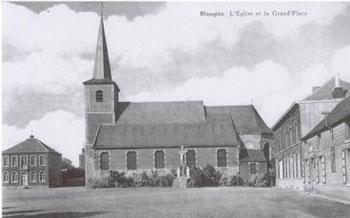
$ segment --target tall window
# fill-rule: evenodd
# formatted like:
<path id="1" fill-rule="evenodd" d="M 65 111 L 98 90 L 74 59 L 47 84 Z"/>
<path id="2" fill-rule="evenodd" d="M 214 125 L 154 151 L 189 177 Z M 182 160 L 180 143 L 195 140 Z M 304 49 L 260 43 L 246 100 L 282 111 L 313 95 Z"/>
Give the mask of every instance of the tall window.
<path id="1" fill-rule="evenodd" d="M 37 182 L 37 176 L 36 171 L 35 173 L 34 171 L 30 173 L 30 182 L 33 183 Z"/>
<path id="2" fill-rule="evenodd" d="M 8 183 L 9 181 L 9 174 L 6 170 L 4 173 L 3 171 L 3 183 Z"/>
<path id="3" fill-rule="evenodd" d="M 137 155 L 135 151 L 129 151 L 127 154 L 127 169 L 130 170 L 136 170 L 137 168 Z"/>
<path id="4" fill-rule="evenodd" d="M 15 171 L 14 170 L 11 174 L 11 183 L 17 183 L 18 181 L 18 173 Z"/>
<path id="5" fill-rule="evenodd" d="M 189 168 L 195 167 L 196 165 L 196 161 L 195 150 L 188 150 L 186 154 L 186 163 Z"/>
<path id="6" fill-rule="evenodd" d="M 30 158 L 30 166 L 36 166 L 37 164 L 37 156 L 35 155 L 31 155 Z"/>
<path id="7" fill-rule="evenodd" d="M 5 167 L 9 167 L 9 157 L 8 156 L 4 156 L 3 159 L 3 165 L 1 166 Z"/>
<path id="8" fill-rule="evenodd" d="M 40 155 L 39 158 L 39 166 L 45 166 L 45 156 L 44 155 Z"/>
<path id="9" fill-rule="evenodd" d="M 346 140 L 349 140 L 350 138 L 350 121 L 349 121 L 345 124 L 345 128 L 346 134 L 345 133 Z"/>
<path id="10" fill-rule="evenodd" d="M 11 167 L 18 167 L 18 156 L 11 156 Z"/>
<path id="11" fill-rule="evenodd" d="M 315 166 L 316 180 L 317 183 L 320 183 L 320 179 L 319 166 L 318 158 L 316 158 L 315 161 Z"/>
<path id="12" fill-rule="evenodd" d="M 45 172 L 41 171 L 39 174 L 39 182 L 45 182 Z"/>
<path id="13" fill-rule="evenodd" d="M 279 178 L 282 179 L 283 177 L 283 164 L 282 160 L 279 160 Z"/>
<path id="14" fill-rule="evenodd" d="M 326 181 L 326 172 L 325 161 L 325 157 L 323 156 L 318 157 L 320 158 L 322 173 L 322 181 L 325 185 Z"/>
<path id="15" fill-rule="evenodd" d="M 347 172 L 346 165 L 346 151 L 345 148 L 342 152 L 342 171 L 343 183 L 346 184 L 347 182 L 347 174 L 346 170 Z"/>
<path id="16" fill-rule="evenodd" d="M 28 167 L 28 157 L 26 156 L 21 156 L 20 159 L 20 163 L 21 169 L 27 169 Z"/>
<path id="17" fill-rule="evenodd" d="M 336 163 L 335 154 L 335 150 L 334 146 L 331 150 L 331 168 L 332 172 L 336 172 Z"/>
<path id="18" fill-rule="evenodd" d="M 156 151 L 155 154 L 155 168 L 157 169 L 161 169 L 165 168 L 165 164 L 164 151 Z"/>
<path id="19" fill-rule="evenodd" d="M 96 97 L 96 102 L 103 102 L 103 91 L 99 90 L 95 92 L 97 93 L 96 94 L 95 99 Z"/>
<path id="20" fill-rule="evenodd" d="M 106 152 L 102 152 L 100 155 L 100 169 L 103 170 L 109 170 L 109 154 Z"/>
<path id="21" fill-rule="evenodd" d="M 217 152 L 217 166 L 220 167 L 227 167 L 227 161 L 226 150 L 224 149 L 219 149 Z"/>
<path id="22" fill-rule="evenodd" d="M 250 174 L 253 175 L 251 174 L 256 174 L 257 170 L 257 164 L 255 163 L 250 163 Z"/>

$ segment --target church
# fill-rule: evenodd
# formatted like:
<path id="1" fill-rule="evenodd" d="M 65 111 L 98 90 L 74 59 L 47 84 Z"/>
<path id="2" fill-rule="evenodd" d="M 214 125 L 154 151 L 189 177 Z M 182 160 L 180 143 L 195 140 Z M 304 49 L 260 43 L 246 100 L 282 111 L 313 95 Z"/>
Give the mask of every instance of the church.
<path id="1" fill-rule="evenodd" d="M 118 99 L 120 90 L 116 82 L 112 79 L 103 20 L 101 15 L 93 74 L 90 80 L 83 82 L 85 95 L 85 159 L 86 181 L 90 178 L 103 176 L 111 170 L 125 172 L 129 175 L 136 173 L 155 171 L 159 173 L 168 173 L 172 170 L 179 168 L 181 164 L 180 153 L 182 145 L 186 152 L 184 163 L 189 167 L 203 167 L 210 164 L 220 171 L 232 175 L 240 175 L 244 178 L 256 173 L 267 173 L 271 156 L 271 148 L 273 144 L 273 134 L 271 130 L 265 123 L 253 105 L 221 106 L 205 106 L 203 101 L 149 102 L 123 102 Z"/>

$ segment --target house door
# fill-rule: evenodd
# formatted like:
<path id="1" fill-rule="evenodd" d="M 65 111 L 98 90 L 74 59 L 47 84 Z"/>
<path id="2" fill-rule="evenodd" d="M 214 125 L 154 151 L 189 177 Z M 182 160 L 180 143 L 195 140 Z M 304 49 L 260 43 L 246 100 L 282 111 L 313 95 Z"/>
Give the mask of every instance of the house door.
<path id="1" fill-rule="evenodd" d="M 28 186 L 28 176 L 26 172 L 22 172 L 21 174 L 20 183 L 21 186 Z"/>

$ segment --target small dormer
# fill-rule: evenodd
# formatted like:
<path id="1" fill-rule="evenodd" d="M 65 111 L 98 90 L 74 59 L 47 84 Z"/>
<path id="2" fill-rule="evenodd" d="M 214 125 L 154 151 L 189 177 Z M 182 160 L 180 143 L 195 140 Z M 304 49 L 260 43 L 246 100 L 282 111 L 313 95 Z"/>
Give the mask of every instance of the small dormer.
<path id="1" fill-rule="evenodd" d="M 347 90 L 343 89 L 341 85 L 340 84 L 339 75 L 337 74 L 335 78 L 335 85 L 333 89 L 332 90 L 332 97 L 335 99 L 344 98 L 346 94 Z"/>

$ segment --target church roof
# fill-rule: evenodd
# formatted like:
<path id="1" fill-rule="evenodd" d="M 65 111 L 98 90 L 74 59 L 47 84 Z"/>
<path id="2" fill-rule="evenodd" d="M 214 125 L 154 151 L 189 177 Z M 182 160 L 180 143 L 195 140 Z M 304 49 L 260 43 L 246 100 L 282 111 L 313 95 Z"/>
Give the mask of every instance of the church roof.
<path id="1" fill-rule="evenodd" d="M 330 100 L 334 99 L 332 96 L 332 91 L 335 86 L 336 81 L 335 83 L 336 78 L 334 77 L 329 80 L 323 85 L 318 89 L 310 95 L 306 97 L 303 101 L 309 101 L 326 100 Z M 348 96 L 350 95 L 350 83 L 347 82 L 340 79 L 339 80 L 339 85 L 345 90 L 347 90 L 345 95 Z"/>
<path id="2" fill-rule="evenodd" d="M 256 110 L 253 105 L 239 105 L 235 106 L 206 106 L 206 114 L 230 114 L 232 118 L 238 133 L 249 134 L 258 134 L 265 133 L 272 134 L 271 130 L 265 123 L 259 114 Z"/>
<path id="3" fill-rule="evenodd" d="M 204 106 L 202 101 L 178 101 L 176 102 L 141 102 L 137 103 L 133 102 L 121 102 L 117 104 L 118 112 L 116 116 L 117 118 L 117 124 L 159 124 L 182 123 L 203 123 L 206 121 L 205 118 Z"/>
<path id="4" fill-rule="evenodd" d="M 308 139 L 318 134 L 327 130 L 328 130 L 328 127 L 334 127 L 338 125 L 339 123 L 343 122 L 348 119 L 350 119 L 350 95 L 343 100 L 331 111 L 329 115 L 317 124 L 306 136 L 302 138 L 304 140 Z"/>
<path id="5" fill-rule="evenodd" d="M 143 124 L 127 124 L 105 125 L 101 125 L 96 136 L 94 144 L 94 149 L 133 148 L 152 148 L 177 147 L 181 146 L 190 147 L 209 147 L 232 146 L 238 146 L 238 139 L 230 115 L 226 114 L 215 114 L 209 116 L 206 122 L 202 123 L 191 123 Z"/>
<path id="6" fill-rule="evenodd" d="M 3 154 L 20 153 L 48 153 L 61 154 L 59 153 L 41 141 L 31 136 L 30 138 L 10 148 L 5 150 L 2 152 Z"/>
<path id="7" fill-rule="evenodd" d="M 267 161 L 262 151 L 261 150 L 247 149 L 242 149 L 241 151 L 241 155 L 240 162 L 265 162 Z"/>

